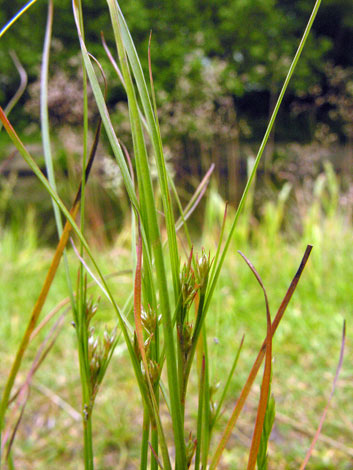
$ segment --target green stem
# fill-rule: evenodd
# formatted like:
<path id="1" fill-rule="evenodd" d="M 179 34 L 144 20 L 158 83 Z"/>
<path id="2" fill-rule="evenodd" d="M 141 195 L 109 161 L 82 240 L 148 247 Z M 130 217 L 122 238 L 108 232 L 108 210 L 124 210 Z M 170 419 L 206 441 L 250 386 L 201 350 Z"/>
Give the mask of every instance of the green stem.
<path id="1" fill-rule="evenodd" d="M 147 470 L 148 460 L 148 444 L 149 434 L 150 422 L 149 415 L 148 411 L 146 407 L 144 407 L 143 418 L 142 436 L 141 449 L 140 466 L 140 470 Z"/>
<path id="2" fill-rule="evenodd" d="M 57 191 L 51 147 L 49 124 L 48 101 L 48 83 L 49 67 L 50 49 L 52 34 L 52 26 L 54 14 L 54 7 L 53 0 L 49 0 L 48 5 L 48 12 L 46 30 L 43 50 L 41 72 L 40 108 L 41 132 L 44 157 L 49 182 L 54 190 Z M 70 275 L 66 251 L 64 249 L 63 257 L 67 283 L 72 307 L 74 304 L 74 295 Z M 60 239 L 63 230 L 63 226 L 60 209 L 52 197 L 52 202 L 58 235 Z"/>
<path id="3" fill-rule="evenodd" d="M 138 109 L 136 97 L 128 65 L 126 53 L 123 45 L 118 17 L 117 5 L 112 0 L 108 0 L 113 28 L 128 99 L 131 125 L 134 139 L 135 157 L 139 164 L 141 170 L 142 190 L 144 195 L 147 212 L 148 230 L 154 255 L 158 289 L 160 296 L 159 300 L 163 319 L 164 337 L 166 348 L 167 371 L 171 406 L 172 419 L 176 450 L 176 470 L 184 470 L 186 465 L 186 456 L 183 423 L 179 389 L 178 385 L 177 362 L 173 333 L 168 291 L 168 286 L 165 269 L 164 258 L 151 179 L 148 164 L 145 144 Z"/>
<path id="4" fill-rule="evenodd" d="M 204 385 L 204 408 L 203 406 L 204 414 L 202 439 L 201 460 L 203 469 L 206 469 L 210 443 L 210 424 L 211 420 L 210 399 L 209 372 L 208 350 L 207 343 L 207 339 L 205 327 L 202 328 L 204 357 L 205 357 Z"/>
<path id="5" fill-rule="evenodd" d="M 195 470 L 200 470 L 200 460 L 202 444 L 202 436 L 203 432 L 202 432 L 204 401 L 205 372 L 205 358 L 203 355 L 202 362 L 201 371 L 199 379 L 199 385 L 198 406 L 197 429 L 197 440 L 195 458 L 195 467 L 194 465 Z"/>
<path id="6" fill-rule="evenodd" d="M 92 393 L 90 379 L 90 367 L 88 353 L 88 328 L 86 314 L 86 284 L 84 276 L 84 268 L 80 262 L 79 269 L 78 304 L 78 331 L 79 355 L 82 389 L 83 413 L 84 441 L 85 470 L 93 470 L 94 466 L 93 459 L 92 422 L 93 404 L 91 399 Z M 86 178 L 85 169 L 87 165 L 88 145 L 88 106 L 87 83 L 87 74 L 83 58 L 82 57 L 83 84 L 83 143 L 81 193 L 80 220 L 80 227 L 81 233 L 84 233 L 85 210 L 85 198 Z M 84 41 L 84 28 L 82 6 L 81 0 L 78 0 L 78 6 L 81 32 Z M 83 258 L 84 250 L 84 245 L 80 240 L 80 254 Z"/>
<path id="7" fill-rule="evenodd" d="M 320 5 L 321 0 L 317 0 L 315 4 L 299 45 L 288 72 L 280 93 L 264 136 L 257 154 L 255 162 L 252 170 L 243 193 L 233 221 L 232 225 L 218 264 L 214 272 L 207 294 L 203 315 L 203 321 L 209 308 L 212 297 L 227 253 L 237 224 L 238 219 L 245 203 L 251 185 L 255 177 L 257 169 L 275 122 L 277 115 L 290 81 L 298 62 Z"/>
<path id="8" fill-rule="evenodd" d="M 88 415 L 87 420 L 84 416 L 83 422 L 84 432 L 84 446 L 85 466 L 85 470 L 94 470 L 93 453 L 92 428 L 92 425 L 91 410 Z"/>

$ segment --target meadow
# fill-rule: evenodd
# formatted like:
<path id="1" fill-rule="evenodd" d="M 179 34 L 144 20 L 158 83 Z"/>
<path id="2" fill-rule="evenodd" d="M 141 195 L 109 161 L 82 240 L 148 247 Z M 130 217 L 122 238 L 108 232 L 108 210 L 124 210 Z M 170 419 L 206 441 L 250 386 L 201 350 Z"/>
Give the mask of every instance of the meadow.
<path id="1" fill-rule="evenodd" d="M 339 187 L 330 192 L 327 175 L 321 174 L 321 190 L 312 196 L 312 203 L 302 208 L 300 220 L 296 220 L 296 228 L 290 229 L 292 215 L 290 195 L 285 201 L 280 195 L 265 203 L 260 220 L 252 218 L 250 203 L 234 239 L 208 317 L 208 332 L 209 353 L 212 358 L 210 370 L 210 383 L 218 388 L 213 398 L 217 402 L 243 334 L 245 338 L 237 367 L 226 397 L 223 422 L 229 415 L 249 371 L 266 331 L 264 303 L 250 270 L 236 251 L 240 249 L 251 260 L 262 277 L 269 296 L 271 311 L 275 312 L 296 270 L 307 243 L 313 244 L 313 251 L 302 278 L 273 341 L 273 371 L 272 392 L 276 402 L 276 418 L 269 448 L 269 468 L 297 469 L 310 443 L 329 395 L 339 355 L 343 319 L 347 319 L 347 337 L 345 358 L 331 407 L 309 467 L 313 469 L 352 469 L 352 366 L 349 359 L 352 353 L 352 297 L 353 257 L 351 247 L 351 221 L 349 212 L 340 208 L 337 198 Z M 63 465 L 70 469 L 83 468 L 80 413 L 80 382 L 72 315 L 65 304 L 53 317 L 48 325 L 31 343 L 18 380 L 23 381 L 42 342 L 59 317 L 63 315 L 58 339 L 33 379 L 30 397 L 16 439 L 14 458 L 17 468 L 57 468 Z M 5 376 L 13 357 L 13 352 L 21 338 L 28 315 L 35 302 L 52 255 L 52 249 L 39 246 L 34 209 L 28 213 L 24 226 L 3 232 L 1 238 L 1 366 L 1 376 Z M 120 345 L 115 352 L 98 400 L 93 427 L 96 469 L 137 468 L 139 457 L 139 430 L 142 418 L 139 411 L 140 402 L 130 371 L 126 350 Z M 95 253 L 106 274 L 116 273 L 109 282 L 113 291 L 123 304 L 131 289 L 129 229 L 128 223 L 113 245 Z M 226 450 L 221 468 L 238 468 L 244 465 L 251 436 L 257 396 L 260 386 L 257 381 Z M 222 223 L 224 203 L 214 188 L 209 191 L 204 212 L 204 225 L 197 239 L 197 245 L 214 251 Z M 65 273 L 61 266 L 46 303 L 43 318 L 67 297 Z M 99 329 L 112 328 L 115 322 L 109 303 L 101 300 L 99 312 Z M 70 265 L 75 266 L 76 254 L 69 250 Z M 99 294 L 99 288 L 91 286 L 90 293 L 95 299 Z M 192 404 L 187 414 L 190 421 L 196 418 Z"/>

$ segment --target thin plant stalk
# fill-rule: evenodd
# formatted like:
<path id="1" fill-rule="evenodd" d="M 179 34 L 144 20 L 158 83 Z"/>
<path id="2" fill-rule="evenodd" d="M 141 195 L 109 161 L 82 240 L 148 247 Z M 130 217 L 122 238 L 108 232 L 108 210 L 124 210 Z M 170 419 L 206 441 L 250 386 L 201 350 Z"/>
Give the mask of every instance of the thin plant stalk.
<path id="1" fill-rule="evenodd" d="M 37 0 L 30 0 L 20 9 L 16 15 L 12 17 L 10 21 L 8 21 L 0 31 L 0 38 L 4 35 L 19 18 L 33 5 L 35 4 Z"/>
<path id="2" fill-rule="evenodd" d="M 205 313 L 208 311 L 213 294 L 227 253 L 230 246 L 230 243 L 236 227 L 238 219 L 245 203 L 251 185 L 254 179 L 259 164 L 271 132 L 279 110 L 290 81 L 297 65 L 307 39 L 311 29 L 321 3 L 321 0 L 316 0 L 315 4 L 295 55 L 292 61 L 278 98 L 260 146 L 250 175 L 240 201 L 228 236 L 219 261 L 215 268 L 215 270 L 209 286 L 205 303 Z"/>
<path id="3" fill-rule="evenodd" d="M 139 117 L 138 107 L 129 69 L 124 45 L 122 41 L 122 31 L 117 4 L 112 0 L 108 0 L 108 4 L 123 75 L 128 98 L 133 137 L 137 167 L 141 172 L 140 178 L 145 201 L 148 212 L 148 228 L 154 255 L 158 289 L 160 293 L 160 308 L 162 313 L 164 334 L 166 346 L 166 355 L 169 390 L 171 401 L 172 420 L 175 439 L 176 453 L 176 470 L 185 468 L 186 458 L 182 414 L 178 384 L 176 353 L 173 338 L 173 332 L 165 267 L 161 239 L 156 213 L 156 209 L 147 160 L 146 148 L 142 131 L 142 124 Z M 170 237 L 169 241 L 170 245 L 175 236 L 174 220 L 170 204 L 166 208 L 165 212 L 173 218 L 173 227 L 174 237 Z M 132 64 L 135 79 L 138 83 L 137 69 Z M 151 131 L 156 133 L 156 121 Z M 147 217 L 141 214 L 141 223 Z M 162 185 L 160 174 L 160 181 Z"/>
<path id="4" fill-rule="evenodd" d="M 143 416 L 142 435 L 141 443 L 140 464 L 140 470 L 147 470 L 148 460 L 148 445 L 149 435 L 150 421 L 148 411 L 144 406 Z"/>
<path id="5" fill-rule="evenodd" d="M 84 269 L 80 262 L 79 269 L 79 281 L 77 301 L 77 316 L 78 324 L 76 329 L 77 333 L 77 339 L 79 343 L 79 356 L 83 406 L 83 414 L 84 442 L 85 470 L 93 470 L 93 451 L 92 428 L 92 420 L 93 406 L 90 405 L 92 392 L 90 384 L 90 366 L 88 363 L 88 328 L 85 308 L 86 304 L 86 289 Z M 87 83 L 87 74 L 82 57 L 82 67 L 83 75 L 82 79 L 83 91 L 83 137 L 82 172 L 80 218 L 80 229 L 84 234 L 85 212 L 85 192 L 86 186 L 85 169 L 87 160 L 88 138 L 88 106 Z M 79 0 L 78 5 L 80 16 L 80 27 L 84 41 L 84 28 L 82 10 L 82 2 Z M 84 246 L 80 241 L 80 254 L 83 258 Z M 85 408 L 89 409 L 86 412 Z"/>
<path id="6" fill-rule="evenodd" d="M 197 427 L 196 447 L 195 458 L 195 464 L 194 466 L 195 470 L 200 470 L 200 466 L 201 448 L 202 439 L 203 419 L 204 415 L 203 411 L 204 407 L 204 399 L 205 395 L 204 391 L 205 383 L 205 356 L 202 357 L 202 362 L 199 380 L 198 408 Z"/>
<path id="7" fill-rule="evenodd" d="M 54 5 L 53 0 L 48 0 L 48 9 L 46 29 L 43 50 L 41 70 L 41 76 L 40 80 L 41 84 L 40 91 L 40 111 L 41 133 L 43 148 L 44 158 L 49 182 L 55 191 L 57 192 L 50 138 L 49 123 L 48 100 L 48 82 L 49 66 L 50 50 L 52 34 L 52 28 L 54 13 Z M 74 297 L 66 252 L 64 248 L 63 258 L 67 282 L 72 308 L 74 305 Z M 63 227 L 60 210 L 53 199 L 52 201 L 53 208 L 56 224 L 58 236 L 60 240 L 63 231 Z"/>
<path id="8" fill-rule="evenodd" d="M 11 98 L 4 110 L 5 114 L 8 115 L 19 101 L 26 89 L 28 81 L 28 76 L 15 51 L 11 50 L 9 53 L 16 68 L 19 74 L 20 78 L 20 83 L 18 88 L 15 93 Z M 0 121 L 0 131 L 2 128 L 2 124 Z"/>
<path id="9" fill-rule="evenodd" d="M 223 433 L 220 441 L 212 458 L 209 470 L 215 470 L 218 464 L 224 449 L 231 435 L 233 429 L 242 410 L 261 365 L 266 353 L 266 339 L 265 339 L 255 360 L 246 382 L 237 400 L 231 416 Z M 275 333 L 296 288 L 309 257 L 312 249 L 312 245 L 308 245 L 303 256 L 301 263 L 284 297 L 273 321 L 271 327 L 271 334 L 273 338 Z"/>
<path id="10" fill-rule="evenodd" d="M 231 368 L 227 379 L 226 383 L 223 388 L 221 397 L 220 398 L 215 411 L 212 422 L 212 428 L 216 423 L 221 411 L 225 398 L 231 382 L 232 377 L 236 368 L 240 354 L 244 341 L 244 335 L 243 335 Z"/>
<path id="11" fill-rule="evenodd" d="M 203 357 L 205 357 L 204 385 L 204 395 L 203 416 L 204 414 L 203 425 L 202 440 L 201 457 L 202 467 L 203 469 L 207 467 L 207 463 L 209 451 L 210 441 L 210 430 L 211 418 L 210 401 L 211 397 L 210 396 L 209 365 L 208 352 L 206 330 L 204 326 L 202 333 L 202 343 Z M 200 339 L 200 347 L 201 345 L 201 337 Z"/>

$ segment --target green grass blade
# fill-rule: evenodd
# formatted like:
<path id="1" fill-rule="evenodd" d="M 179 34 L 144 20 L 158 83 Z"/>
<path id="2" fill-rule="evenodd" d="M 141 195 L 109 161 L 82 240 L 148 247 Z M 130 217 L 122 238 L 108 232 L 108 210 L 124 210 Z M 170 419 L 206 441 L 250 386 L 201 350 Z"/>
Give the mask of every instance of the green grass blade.
<path id="1" fill-rule="evenodd" d="M 31 156 L 6 117 L 0 106 L 0 118 L 9 136 L 18 150 L 51 197 L 53 198 L 65 216 L 83 245 L 109 297 L 109 299 L 117 315 L 129 353 L 137 380 L 142 396 L 148 396 L 145 383 L 142 374 L 140 366 L 136 359 L 132 343 L 128 331 L 127 327 L 119 309 L 112 295 L 108 285 L 98 266 L 86 240 L 69 211 L 50 185 L 38 166 Z M 7 386 L 2 397 L 0 412 L 0 430 L 3 426 L 3 420 L 6 410 L 9 397 L 15 377 L 11 374 L 9 381 L 9 386 Z M 146 405 L 151 409 L 151 403 L 147 401 Z M 16 364 L 17 370 L 20 364 Z"/>
<path id="2" fill-rule="evenodd" d="M 122 72 L 128 97 L 131 125 L 134 139 L 135 155 L 136 160 L 140 165 L 142 190 L 146 200 L 148 227 L 150 231 L 151 243 L 154 254 L 160 305 L 166 350 L 168 380 L 171 406 L 173 427 L 175 439 L 177 468 L 185 468 L 186 457 L 182 413 L 178 383 L 176 354 L 173 335 L 173 328 L 169 301 L 168 286 L 165 269 L 164 259 L 155 203 L 147 159 L 146 148 L 142 131 L 142 123 L 139 117 L 137 101 L 125 53 L 125 47 L 128 54 L 128 45 L 123 44 L 121 26 L 117 4 L 114 0 L 107 0 L 119 55 Z M 168 206 L 166 214 L 167 226 L 173 218 L 173 233 L 169 239 L 170 231 L 168 231 L 168 238 L 169 244 L 173 245 L 173 238 L 176 239 L 175 234 L 174 220 L 171 208 Z M 175 281 L 175 265 L 179 266 L 178 256 L 171 256 L 173 276 Z M 137 68 L 131 63 L 133 75 L 137 84 L 140 79 Z M 156 129 L 152 126 L 151 132 L 156 134 Z M 143 213 L 140 220 L 144 220 Z M 147 121 L 150 125 L 149 119 L 147 115 Z M 163 182 L 161 184 L 163 195 Z M 179 267 L 177 276 L 179 280 Z M 141 98 L 143 104 L 145 99 Z M 169 205 L 170 200 L 168 192 Z"/>
<path id="3" fill-rule="evenodd" d="M 140 470 L 147 470 L 148 460 L 148 445 L 149 435 L 150 421 L 148 411 L 144 406 L 143 420 L 142 429 L 141 453 L 140 456 Z"/>
<path id="4" fill-rule="evenodd" d="M 204 401 L 205 375 L 205 356 L 203 356 L 202 361 L 200 378 L 199 379 L 199 385 L 198 406 L 197 429 L 197 436 L 195 458 L 195 462 L 194 466 L 195 470 L 200 470 L 200 463 L 201 451 L 202 437 L 203 417 Z"/>
<path id="5" fill-rule="evenodd" d="M 255 470 L 256 463 L 261 441 L 261 439 L 263 432 L 263 428 L 268 401 L 271 381 L 272 359 L 272 325 L 269 305 L 266 290 L 262 281 L 261 278 L 252 264 L 241 252 L 239 252 L 250 268 L 257 280 L 263 291 L 265 300 L 266 310 L 267 329 L 266 342 L 265 364 L 263 378 L 260 391 L 260 396 L 255 426 L 250 449 L 247 470 Z"/>
<path id="6" fill-rule="evenodd" d="M 266 351 L 266 339 L 265 339 L 255 361 L 244 386 L 238 398 L 226 428 L 223 434 L 220 442 L 211 461 L 210 470 L 215 470 L 217 466 L 222 453 L 241 412 L 260 368 Z M 274 335 L 297 286 L 311 252 L 312 246 L 308 245 L 302 259 L 299 267 L 284 297 L 273 321 L 271 327 L 272 336 Z"/>
<path id="7" fill-rule="evenodd" d="M 121 31 L 124 44 L 131 66 L 141 100 L 142 105 L 148 126 L 155 157 L 159 178 L 160 187 L 165 215 L 172 272 L 175 301 L 176 303 L 179 292 L 179 260 L 175 229 L 175 225 L 173 211 L 171 205 L 171 199 L 168 185 L 168 181 L 159 126 L 157 117 L 154 113 L 153 106 L 148 91 L 141 64 L 138 57 L 133 41 L 118 3 L 114 2 L 116 4 Z"/>
<path id="8" fill-rule="evenodd" d="M 222 407 L 228 390 L 231 382 L 232 377 L 236 367 L 244 341 L 244 335 L 243 335 L 234 360 L 231 368 L 225 385 L 223 388 L 221 397 L 218 404 L 213 418 L 212 427 L 213 428 L 216 423 L 220 413 Z"/>
<path id="9" fill-rule="evenodd" d="M 243 193 L 239 204 L 229 233 L 218 264 L 217 265 L 207 294 L 207 298 L 205 304 L 205 313 L 207 312 L 223 265 L 227 253 L 230 246 L 230 243 L 235 230 L 238 219 L 247 198 L 248 193 L 255 176 L 259 164 L 274 124 L 281 104 L 289 83 L 296 67 L 311 29 L 321 3 L 321 0 L 317 0 L 314 6 L 310 17 L 295 55 L 293 59 L 278 98 L 273 112 L 262 141 L 252 170 Z"/>
<path id="10" fill-rule="evenodd" d="M 41 72 L 40 105 L 40 110 L 41 132 L 45 164 L 49 182 L 55 191 L 57 192 L 51 147 L 49 125 L 48 102 L 48 79 L 49 65 L 50 49 L 52 33 L 52 27 L 54 12 L 54 7 L 53 0 L 49 0 L 48 5 L 48 12 L 42 60 Z M 63 231 L 63 227 L 60 210 L 53 199 L 52 200 L 57 230 L 59 238 L 60 238 Z M 64 249 L 64 262 L 66 277 L 72 305 L 73 305 L 73 291 L 70 276 L 68 262 L 66 254 Z"/>
<path id="11" fill-rule="evenodd" d="M 137 198 L 135 193 L 134 188 L 124 156 L 110 119 L 108 110 L 96 75 L 91 62 L 87 49 L 85 45 L 80 27 L 78 3 L 77 0 L 73 0 L 73 6 L 74 16 L 85 66 L 95 99 L 109 141 L 118 164 L 121 171 L 123 180 L 130 200 L 137 212 L 139 207 Z"/>
<path id="12" fill-rule="evenodd" d="M 47 21 L 42 60 L 41 75 L 40 104 L 41 131 L 45 164 L 49 182 L 54 190 L 57 192 L 50 141 L 48 108 L 48 82 L 49 60 L 50 49 L 52 30 L 52 26 L 54 11 L 53 0 L 49 0 L 48 5 L 48 12 Z M 52 202 L 54 211 L 58 234 L 61 235 L 63 229 L 60 210 L 53 200 Z"/>
<path id="13" fill-rule="evenodd" d="M 0 38 L 4 35 L 17 20 L 38 0 L 31 0 L 26 4 L 24 5 L 12 19 L 8 21 L 0 31 Z"/>
<path id="14" fill-rule="evenodd" d="M 202 442 L 201 457 L 202 469 L 207 469 L 207 464 L 209 451 L 210 441 L 211 420 L 210 397 L 209 367 L 208 350 L 206 330 L 203 326 L 202 334 L 203 350 L 205 359 L 204 396 L 204 405 L 203 410 L 204 420 L 202 436 Z"/>

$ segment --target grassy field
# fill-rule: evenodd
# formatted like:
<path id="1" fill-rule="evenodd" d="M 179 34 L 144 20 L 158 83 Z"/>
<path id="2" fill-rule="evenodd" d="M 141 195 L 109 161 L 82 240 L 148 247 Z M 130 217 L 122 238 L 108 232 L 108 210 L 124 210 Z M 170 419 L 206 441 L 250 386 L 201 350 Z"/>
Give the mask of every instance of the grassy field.
<path id="1" fill-rule="evenodd" d="M 290 231 L 290 216 L 282 197 L 264 204 L 260 221 L 252 220 L 249 205 L 240 222 L 207 319 L 207 327 L 210 362 L 210 383 L 215 386 L 214 400 L 217 401 L 224 382 L 243 334 L 246 340 L 226 400 L 226 410 L 218 426 L 222 430 L 266 333 L 266 318 L 263 296 L 251 272 L 236 251 L 241 249 L 252 262 L 264 280 L 273 317 L 299 264 L 307 243 L 315 245 L 310 260 L 274 340 L 274 354 L 272 391 L 276 401 L 276 418 L 269 449 L 269 469 L 298 469 L 304 457 L 329 396 L 339 354 L 343 319 L 347 319 L 347 336 L 345 358 L 333 401 L 323 428 L 322 435 L 307 469 L 353 469 L 353 415 L 352 392 L 353 387 L 352 346 L 352 297 L 353 261 L 351 226 L 348 215 L 340 211 L 331 193 L 324 188 L 301 213 L 300 232 Z M 40 345 L 60 315 L 64 315 L 58 340 L 33 378 L 29 399 L 17 434 L 13 454 L 16 469 L 83 469 L 80 407 L 81 393 L 75 331 L 71 324 L 72 314 L 63 307 L 33 341 L 26 355 L 19 377 L 22 382 L 30 368 Z M 52 255 L 50 248 L 39 247 L 34 214 L 30 210 L 22 227 L 2 232 L 0 243 L 0 300 L 2 325 L 0 330 L 1 378 L 5 377 L 39 291 Z M 93 425 L 96 470 L 138 468 L 142 414 L 138 391 L 132 375 L 129 359 L 123 346 L 118 346 L 98 397 Z M 132 289 L 129 235 L 125 230 L 117 239 L 115 245 L 95 254 L 105 275 L 115 273 L 108 281 L 121 306 Z M 245 468 L 259 393 L 259 381 L 257 381 L 225 452 L 220 469 Z M 216 191 L 212 190 L 206 208 L 202 233 L 210 235 L 198 238 L 197 245 L 214 253 L 224 207 Z M 61 266 L 41 318 L 45 317 L 67 295 L 64 271 Z M 117 321 L 108 303 L 102 298 L 95 324 L 98 330 L 114 326 Z M 186 426 L 193 427 L 196 418 L 191 399 L 187 413 Z M 69 253 L 72 280 L 77 276 L 77 258 L 71 249 Z M 94 298 L 101 294 L 95 286 L 89 290 Z M 167 413 L 162 411 L 162 418 L 167 420 Z M 218 441 L 217 432 L 211 446 Z M 280 230 L 284 223 L 287 231 Z"/>

